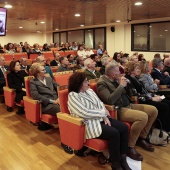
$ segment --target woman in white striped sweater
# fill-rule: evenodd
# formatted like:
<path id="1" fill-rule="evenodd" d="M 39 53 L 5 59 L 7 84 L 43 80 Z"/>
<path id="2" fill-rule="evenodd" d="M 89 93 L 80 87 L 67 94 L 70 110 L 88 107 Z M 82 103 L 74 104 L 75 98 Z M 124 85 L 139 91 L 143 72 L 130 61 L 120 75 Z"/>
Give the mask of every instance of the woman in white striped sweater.
<path id="1" fill-rule="evenodd" d="M 110 118 L 109 113 L 106 109 L 104 105 L 98 97 L 93 90 L 88 87 L 88 82 L 85 73 L 80 72 L 76 72 L 71 77 L 70 76 L 68 89 L 69 89 L 68 103 L 68 107 L 71 115 L 83 118 L 86 123 L 86 139 L 97 138 L 103 139 L 108 141 L 108 148 L 110 155 L 110 159 L 112 162 L 112 170 L 130 170 L 130 169 L 126 161 L 126 154 L 128 150 L 128 130 L 127 126 L 123 123 L 114 119 Z"/>

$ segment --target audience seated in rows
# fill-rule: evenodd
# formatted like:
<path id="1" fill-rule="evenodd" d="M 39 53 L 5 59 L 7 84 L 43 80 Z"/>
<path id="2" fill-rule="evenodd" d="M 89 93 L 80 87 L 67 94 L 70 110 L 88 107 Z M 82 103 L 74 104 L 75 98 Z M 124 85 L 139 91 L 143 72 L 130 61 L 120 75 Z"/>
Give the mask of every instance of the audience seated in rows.
<path id="1" fill-rule="evenodd" d="M 15 89 L 16 91 L 16 93 L 15 102 L 20 104 L 21 100 L 23 100 L 23 96 L 27 95 L 26 94 L 26 90 L 25 88 L 24 77 L 29 75 L 24 71 L 26 70 L 21 70 L 20 62 L 17 60 L 15 61 L 11 61 L 10 65 L 9 66 L 9 71 L 10 71 L 7 75 L 8 84 L 9 88 Z M 18 111 L 15 113 L 19 114 L 23 114 L 24 112 L 24 108 L 19 106 L 18 107 Z"/>
<path id="2" fill-rule="evenodd" d="M 69 88 L 68 103 L 68 107 L 71 115 L 74 116 L 82 118 L 86 121 L 86 139 L 90 139 L 95 138 L 103 139 L 108 141 L 108 148 L 109 150 L 112 170 L 131 170 L 128 165 L 126 161 L 126 156 L 128 149 L 128 131 L 127 126 L 123 123 L 109 117 L 109 113 L 106 109 L 104 105 L 92 89 L 89 89 L 88 82 L 85 73 L 80 72 L 76 72 L 70 77 L 69 81 L 68 90 Z"/>
<path id="3" fill-rule="evenodd" d="M 151 105 L 156 107 L 158 111 L 158 115 L 157 118 L 161 121 L 162 125 L 162 127 L 166 132 L 170 133 L 170 101 L 166 99 L 164 99 L 162 100 L 159 95 L 155 95 L 155 93 L 149 93 L 142 83 L 143 82 L 140 82 L 137 76 L 139 71 L 139 64 L 134 62 L 128 62 L 125 69 L 126 75 L 126 79 L 127 77 L 130 81 L 129 86 L 130 84 L 130 89 L 133 89 L 132 93 L 136 92 L 136 96 L 139 96 L 139 103 L 142 104 Z M 135 94 L 133 94 L 131 95 L 135 95 Z M 160 129 L 160 126 L 159 127 Z"/>
<path id="4" fill-rule="evenodd" d="M 130 103 L 129 97 L 127 96 L 126 89 L 128 81 L 124 76 L 120 77 L 119 66 L 116 64 L 111 63 L 106 66 L 105 75 L 102 76 L 97 83 L 97 91 L 98 95 L 102 101 L 106 104 L 114 105 L 119 107 L 118 112 L 118 116 L 121 121 L 125 121 L 133 123 L 132 124 L 130 129 L 129 138 L 129 150 L 127 155 L 131 158 L 135 160 L 142 161 L 143 159 L 142 155 L 137 152 L 135 148 L 136 144 L 146 150 L 149 151 L 153 152 L 154 151 L 154 147 L 146 141 L 146 138 L 152 125 L 156 118 L 158 113 L 157 109 L 153 106 L 137 104 L 134 104 Z"/>
<path id="5" fill-rule="evenodd" d="M 88 80 L 98 78 L 101 76 L 101 73 L 95 70 L 95 68 L 96 62 L 94 61 L 90 58 L 89 58 L 84 61 L 84 65 L 86 69 L 85 68 L 85 72 L 87 79 Z"/>

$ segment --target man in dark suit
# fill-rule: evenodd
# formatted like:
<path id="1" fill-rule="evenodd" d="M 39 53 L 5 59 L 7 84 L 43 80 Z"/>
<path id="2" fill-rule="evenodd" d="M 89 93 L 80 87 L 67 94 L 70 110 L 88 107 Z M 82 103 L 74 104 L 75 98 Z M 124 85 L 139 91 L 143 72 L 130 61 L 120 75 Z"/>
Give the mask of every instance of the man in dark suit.
<path id="1" fill-rule="evenodd" d="M 50 66 L 59 66 L 60 65 L 59 61 L 60 55 L 59 53 L 54 53 L 54 61 L 53 59 L 50 63 Z"/>
<path id="2" fill-rule="evenodd" d="M 85 73 L 87 77 L 87 80 L 99 78 L 101 75 L 101 73 L 95 70 L 95 68 L 96 62 L 94 61 L 90 58 L 89 58 L 85 60 L 84 63 L 85 68 L 86 66 Z"/>
<path id="3" fill-rule="evenodd" d="M 168 72 L 170 76 L 170 58 L 165 58 L 164 63 L 164 68 L 162 72 L 165 73 L 163 72 Z"/>
<path id="4" fill-rule="evenodd" d="M 20 60 L 21 69 L 27 71 L 25 72 L 29 73 L 30 65 L 28 65 L 27 60 L 25 57 L 21 57 Z"/>
<path id="5" fill-rule="evenodd" d="M 5 66 L 5 60 L 3 56 L 0 56 L 0 94 L 1 94 L 5 93 L 3 91 L 3 87 L 6 86 L 5 80 L 5 76 L 3 75 L 5 75 L 7 70 L 9 69 L 7 68 L 9 67 Z M 4 103 L 4 97 L 2 100 L 2 103 Z"/>
<path id="6" fill-rule="evenodd" d="M 168 72 L 161 73 L 163 72 L 161 71 L 165 68 L 164 67 L 162 60 L 158 58 L 154 58 L 152 62 L 153 70 L 152 68 L 151 75 L 154 80 L 156 79 L 160 80 L 160 85 L 170 85 L 170 77 Z"/>

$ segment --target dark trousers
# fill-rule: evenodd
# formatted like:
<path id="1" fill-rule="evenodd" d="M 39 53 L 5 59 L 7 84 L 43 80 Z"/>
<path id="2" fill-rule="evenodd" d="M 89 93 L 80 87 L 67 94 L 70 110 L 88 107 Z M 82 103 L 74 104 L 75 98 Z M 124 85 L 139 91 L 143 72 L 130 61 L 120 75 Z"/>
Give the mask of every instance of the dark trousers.
<path id="1" fill-rule="evenodd" d="M 161 121 L 163 129 L 168 132 L 170 132 L 170 100 L 167 100 L 165 99 L 160 102 L 150 101 L 145 102 L 145 104 L 152 105 L 156 107 L 158 111 L 158 115 L 157 118 Z M 159 126 L 158 128 L 160 128 Z"/>
<path id="2" fill-rule="evenodd" d="M 128 127 L 123 123 L 114 119 L 110 118 L 109 119 L 111 123 L 111 126 L 105 125 L 105 123 L 101 121 L 102 133 L 98 138 L 103 139 L 108 141 L 108 149 L 110 154 L 110 158 L 112 162 L 120 162 L 121 156 L 121 154 L 126 154 L 128 150 Z"/>

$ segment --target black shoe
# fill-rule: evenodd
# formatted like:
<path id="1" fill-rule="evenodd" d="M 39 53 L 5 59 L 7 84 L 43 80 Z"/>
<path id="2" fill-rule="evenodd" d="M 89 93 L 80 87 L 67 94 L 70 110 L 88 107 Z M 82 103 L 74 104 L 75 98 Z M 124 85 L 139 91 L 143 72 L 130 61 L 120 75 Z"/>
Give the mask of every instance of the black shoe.
<path id="1" fill-rule="evenodd" d="M 38 129 L 42 131 L 48 130 L 52 128 L 52 126 L 51 125 L 41 121 L 38 125 Z"/>
<path id="2" fill-rule="evenodd" d="M 86 146 L 83 146 L 82 149 L 78 150 L 74 150 L 74 154 L 77 156 L 82 157 L 88 156 L 88 153 L 84 152 L 88 149 Z"/>
<path id="3" fill-rule="evenodd" d="M 61 147 L 63 147 L 64 151 L 69 154 L 73 154 L 73 149 L 70 147 L 62 143 L 61 142 Z"/>
<path id="4" fill-rule="evenodd" d="M 19 115 L 25 114 L 24 108 L 19 106 L 18 107 L 18 111 L 15 113 Z"/>

